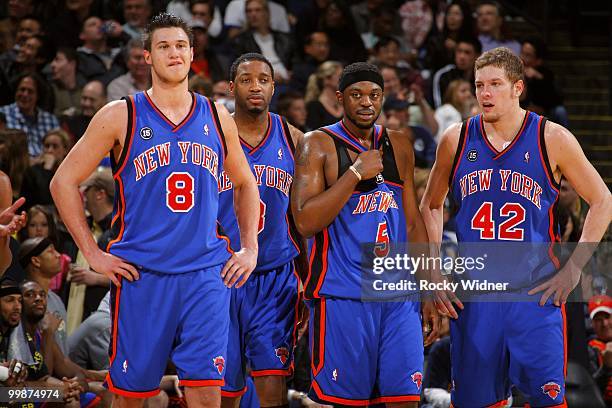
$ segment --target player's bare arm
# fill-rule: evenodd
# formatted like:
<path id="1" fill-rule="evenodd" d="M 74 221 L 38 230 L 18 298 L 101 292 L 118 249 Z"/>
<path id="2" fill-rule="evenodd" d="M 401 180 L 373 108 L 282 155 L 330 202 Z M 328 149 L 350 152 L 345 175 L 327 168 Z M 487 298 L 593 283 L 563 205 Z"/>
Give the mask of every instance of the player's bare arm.
<path id="1" fill-rule="evenodd" d="M 296 169 L 292 192 L 292 209 L 298 230 L 304 237 L 310 237 L 330 224 L 339 213 L 350 197 L 360 179 L 353 171 L 348 171 L 338 178 L 336 154 L 334 143 L 328 135 L 319 131 L 306 133 L 301 144 L 297 146 L 296 159 Z M 358 155 L 353 167 L 363 180 L 374 177 L 382 171 L 382 153 L 378 150 L 369 150 Z M 332 187 L 325 188 L 326 184 Z"/>
<path id="2" fill-rule="evenodd" d="M 428 238 L 432 244 L 430 250 L 432 256 L 439 256 L 439 250 L 442 239 L 443 227 L 443 212 L 444 202 L 449 189 L 449 179 L 452 169 L 453 162 L 456 154 L 460 136 L 461 124 L 457 124 L 448 128 L 443 134 L 437 149 L 435 162 L 431 171 L 425 192 L 420 205 L 421 214 L 427 230 Z M 455 302 L 459 308 L 464 308 L 461 303 L 452 293 L 441 292 L 437 294 L 437 305 L 441 313 L 454 318 L 459 317 L 452 303 Z M 432 274 L 431 279 L 437 279 L 442 277 Z"/>
<path id="3" fill-rule="evenodd" d="M 394 152 L 399 173 L 404 185 L 402 192 L 403 209 L 406 221 L 407 235 L 409 243 L 418 244 L 419 251 L 427 245 L 428 241 L 427 231 L 418 206 L 416 193 L 414 185 L 414 152 L 411 141 L 412 139 L 410 130 L 406 129 L 399 131 L 388 130 L 389 137 L 394 148 Z M 430 344 L 438 338 L 440 330 L 440 318 L 432 299 L 426 298 L 422 298 L 422 308 L 424 332 L 424 342 L 426 346 Z M 417 279 L 429 279 L 428 271 L 419 270 L 417 273 Z M 418 256 L 418 253 L 413 253 L 412 256 Z"/>
<path id="4" fill-rule="evenodd" d="M 589 209 L 584 222 L 580 243 L 599 243 L 612 220 L 612 196 L 601 177 L 586 157 L 575 137 L 565 128 L 555 123 L 547 122 L 544 136 L 551 169 L 558 183 L 562 175 L 567 179 L 579 196 L 587 202 Z M 581 272 L 589 258 L 593 249 L 586 246 L 578 246 L 566 264 L 553 278 L 528 292 L 532 294 L 543 291 L 540 302 L 542 306 L 550 296 L 554 295 L 554 303 L 559 306 L 566 301 L 570 293 L 579 282 Z"/>
<path id="5" fill-rule="evenodd" d="M 258 249 L 257 232 L 259 217 L 259 193 L 255 179 L 250 169 L 239 142 L 237 126 L 224 105 L 216 104 L 227 147 L 227 156 L 224 161 L 224 169 L 227 173 L 233 185 L 235 211 L 240 233 L 240 237 L 242 248 L 231 257 L 224 267 L 221 274 L 227 287 L 232 287 L 235 283 L 238 288 L 244 284 L 256 266 Z"/>
<path id="6" fill-rule="evenodd" d="M 109 277 L 115 285 L 120 286 L 120 282 L 116 275 L 120 275 L 130 281 L 138 279 L 139 275 L 135 267 L 117 257 L 99 249 L 86 222 L 85 213 L 78 186 L 93 172 L 100 161 L 111 151 L 117 160 L 123 150 L 128 120 L 127 105 L 125 101 L 115 101 L 106 105 L 95 114 L 83 136 L 71 150 L 58 169 L 50 184 L 50 190 L 61 217 L 92 269 Z"/>

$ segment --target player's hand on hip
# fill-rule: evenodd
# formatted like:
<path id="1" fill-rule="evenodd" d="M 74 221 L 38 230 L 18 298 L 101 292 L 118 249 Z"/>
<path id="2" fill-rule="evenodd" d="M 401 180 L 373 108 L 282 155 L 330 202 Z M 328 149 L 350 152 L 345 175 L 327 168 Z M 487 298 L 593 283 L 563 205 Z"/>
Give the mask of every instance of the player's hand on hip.
<path id="1" fill-rule="evenodd" d="M 426 299 L 421 302 L 422 310 L 422 318 L 424 342 L 424 346 L 427 346 L 433 343 L 439 336 L 440 332 L 441 322 L 440 315 L 433 300 L 429 299 Z"/>
<path id="2" fill-rule="evenodd" d="M 90 266 L 93 270 L 106 276 L 117 286 L 120 287 L 121 285 L 117 275 L 119 275 L 131 282 L 140 278 L 137 270 L 134 266 L 111 254 L 98 250 L 95 255 L 88 260 Z"/>
<path id="3" fill-rule="evenodd" d="M 359 154 L 353 166 L 361 176 L 362 180 L 370 179 L 374 177 L 378 174 L 382 172 L 383 168 L 382 155 L 381 151 L 377 150 L 369 150 Z"/>
<path id="4" fill-rule="evenodd" d="M 555 305 L 560 307 L 562 304 L 566 303 L 568 296 L 577 285 L 580 279 L 581 270 L 574 265 L 571 261 L 568 261 L 565 266 L 561 269 L 550 279 L 529 291 L 528 294 L 533 295 L 540 292 L 544 292 L 541 297 L 539 302 L 540 306 L 544 306 L 549 298 L 554 295 L 553 301 Z"/>
<path id="5" fill-rule="evenodd" d="M 243 248 L 239 251 L 234 253 L 224 266 L 221 272 L 221 276 L 226 286 L 230 288 L 236 285 L 236 288 L 241 288 L 247 280 L 256 266 L 257 260 L 257 249 Z"/>

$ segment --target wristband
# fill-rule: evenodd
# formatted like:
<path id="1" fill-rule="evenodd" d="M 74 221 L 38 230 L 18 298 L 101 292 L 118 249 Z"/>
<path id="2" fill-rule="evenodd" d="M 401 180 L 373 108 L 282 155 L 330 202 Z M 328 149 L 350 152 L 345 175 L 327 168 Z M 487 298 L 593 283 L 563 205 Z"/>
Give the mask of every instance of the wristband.
<path id="1" fill-rule="evenodd" d="M 351 170 L 357 177 L 359 181 L 363 180 L 361 175 L 352 164 L 350 167 L 349 165 L 349 170 Z"/>

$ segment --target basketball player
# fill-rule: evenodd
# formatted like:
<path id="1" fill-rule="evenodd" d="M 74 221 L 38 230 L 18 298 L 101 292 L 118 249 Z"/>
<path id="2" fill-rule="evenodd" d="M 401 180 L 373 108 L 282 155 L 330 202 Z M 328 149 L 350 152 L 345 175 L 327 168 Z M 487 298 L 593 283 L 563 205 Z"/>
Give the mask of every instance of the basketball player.
<path id="1" fill-rule="evenodd" d="M 427 234 L 419 212 L 413 182 L 414 154 L 408 133 L 388 130 L 374 124 L 380 113 L 383 97 L 383 79 L 377 67 L 361 62 L 347 66 L 341 75 L 337 97 L 344 108 L 345 115 L 341 121 L 306 134 L 298 147 L 292 207 L 298 229 L 303 236 L 314 236 L 310 258 L 310 271 L 305 283 L 305 298 L 309 299 L 312 387 L 309 396 L 318 403 L 366 406 L 379 403 L 392 407 L 416 407 L 420 398 L 423 364 L 423 344 L 419 303 L 403 301 L 389 302 L 363 302 L 361 297 L 362 245 L 375 242 L 375 256 L 385 257 L 392 242 L 426 242 Z M 424 303 L 424 318 L 435 328 L 426 339 L 427 344 L 437 335 L 438 317 L 432 302 Z"/>
<path id="2" fill-rule="evenodd" d="M 519 106 L 519 97 L 524 89 L 522 61 L 507 48 L 496 48 L 485 53 L 477 59 L 475 66 L 476 94 L 482 113 L 446 130 L 437 151 L 437 156 L 421 206 L 430 239 L 435 242 L 441 242 L 443 203 L 449 189 L 458 206 L 456 217 L 457 237 L 460 242 L 505 242 L 508 249 L 513 241 L 534 243 L 558 241 L 558 232 L 554 218 L 561 177 L 565 177 L 590 206 L 580 242 L 599 242 L 610 222 L 612 205 L 607 187 L 584 155 L 574 136 L 565 128 Z M 489 266 L 489 273 L 511 265 L 512 269 L 506 278 L 511 281 L 509 288 L 516 295 L 522 294 L 529 300 L 521 302 L 493 302 L 500 294 L 483 295 L 479 302 L 458 303 L 459 314 L 445 293 L 438 305 L 442 311 L 456 318 L 451 320 L 452 404 L 457 407 L 505 406 L 510 393 L 512 383 L 527 397 L 531 407 L 564 406 L 565 349 L 563 304 L 579 280 L 584 261 L 574 255 L 561 270 L 554 255 L 528 260 L 528 265 L 522 263 L 520 254 L 515 253 L 505 262 Z"/>
<path id="3" fill-rule="evenodd" d="M 295 229 L 289 213 L 289 193 L 294 174 L 294 148 L 303 136 L 302 132 L 287 123 L 283 117 L 269 112 L 269 104 L 274 91 L 274 71 L 270 62 L 262 54 L 248 53 L 236 59 L 230 69 L 230 90 L 236 101 L 234 117 L 238 130 L 240 142 L 259 187 L 260 199 L 260 219 L 258 228 L 259 254 L 255 271 L 244 287 L 232 290 L 230 308 L 230 333 L 225 384 L 222 390 L 224 408 L 238 406 L 240 397 L 246 390 L 246 366 L 250 366 L 261 407 L 288 406 L 286 379 L 293 371 L 293 351 L 296 340 L 297 313 L 299 304 L 298 287 L 299 280 L 294 263 L 301 238 L 295 236 Z M 219 182 L 220 198 L 219 222 L 230 239 L 230 246 L 240 247 L 240 239 L 232 204 L 233 200 L 232 184 L 223 172 Z"/>
<path id="4" fill-rule="evenodd" d="M 163 12 L 152 19 L 145 33 L 145 59 L 152 69 L 152 89 L 104 106 L 94 117 L 84 136 L 72 150 L 54 177 L 51 187 L 55 202 L 65 223 L 93 269 L 112 280 L 111 299 L 113 324 L 110 355 L 111 363 L 106 385 L 115 393 L 112 406 L 142 406 L 142 398 L 156 395 L 169 357 L 175 363 L 189 406 L 216 407 L 220 405 L 220 387 L 223 383 L 227 342 L 230 287 L 243 285 L 256 263 L 259 198 L 256 184 L 240 147 L 234 122 L 226 110 L 199 95 L 188 92 L 187 76 L 193 55 L 191 31 L 184 21 Z M 117 192 L 112 227 L 115 233 L 106 253 L 98 249 L 87 227 L 78 187 L 110 150 Z M 221 169 L 225 170 L 234 186 L 235 206 L 241 233 L 241 249 L 231 255 L 227 241 L 217 233 L 218 195 L 217 181 Z"/>

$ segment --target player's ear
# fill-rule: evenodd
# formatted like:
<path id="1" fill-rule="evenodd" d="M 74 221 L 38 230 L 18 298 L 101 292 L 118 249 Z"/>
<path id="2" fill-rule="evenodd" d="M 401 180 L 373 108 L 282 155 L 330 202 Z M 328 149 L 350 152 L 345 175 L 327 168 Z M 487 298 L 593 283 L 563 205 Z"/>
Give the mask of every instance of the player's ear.
<path id="1" fill-rule="evenodd" d="M 234 96 L 235 96 L 234 93 L 234 81 L 230 81 L 229 84 L 229 90 L 231 95 Z"/>
<path id="2" fill-rule="evenodd" d="M 343 93 L 338 90 L 336 90 L 336 96 L 338 101 L 342 103 L 343 101 Z"/>
<path id="3" fill-rule="evenodd" d="M 192 45 L 190 48 L 191 57 L 190 58 L 190 62 L 193 62 L 194 56 L 194 50 Z"/>
<path id="4" fill-rule="evenodd" d="M 515 97 L 520 97 L 525 87 L 524 81 L 522 80 L 517 80 L 514 85 L 514 89 Z"/>
<path id="5" fill-rule="evenodd" d="M 143 51 L 143 56 L 145 60 L 145 62 L 149 65 L 151 65 L 152 64 L 151 55 L 150 51 L 149 51 L 145 49 Z"/>

